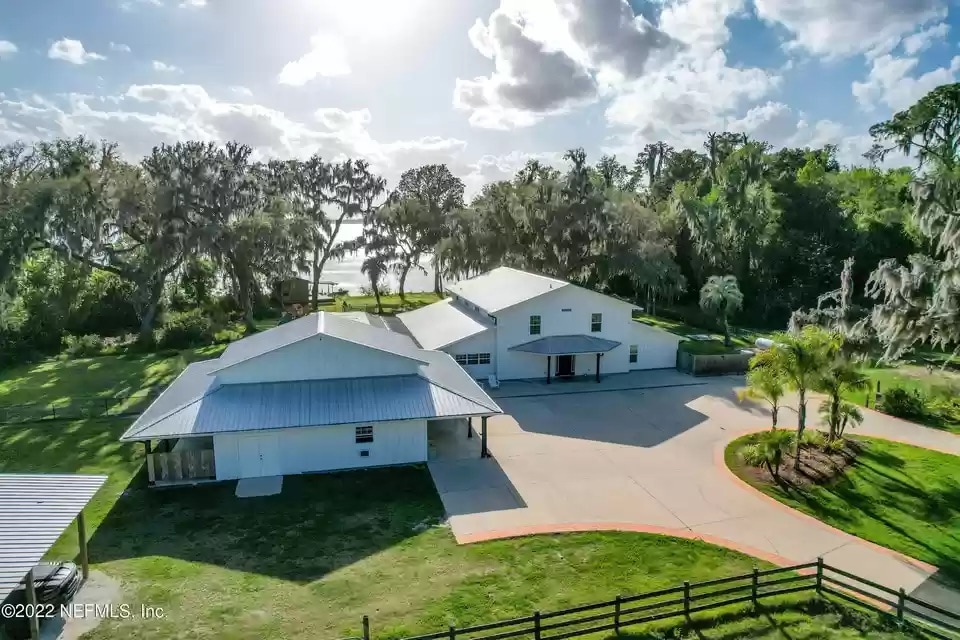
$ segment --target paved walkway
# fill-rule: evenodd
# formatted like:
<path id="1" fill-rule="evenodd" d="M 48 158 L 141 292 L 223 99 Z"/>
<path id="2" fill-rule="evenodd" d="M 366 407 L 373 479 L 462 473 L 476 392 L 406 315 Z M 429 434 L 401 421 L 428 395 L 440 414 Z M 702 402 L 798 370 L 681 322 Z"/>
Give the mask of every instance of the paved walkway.
<path id="1" fill-rule="evenodd" d="M 827 526 L 820 521 L 793 510 L 747 486 L 729 472 L 722 459 L 725 446 L 740 435 L 769 427 L 766 410 L 737 403 L 733 391 L 735 380 L 728 378 L 695 385 L 635 390 L 600 389 L 607 392 L 497 398 L 507 414 L 489 420 L 491 459 L 477 459 L 462 429 L 448 430 L 439 456 L 429 465 L 458 541 L 464 543 L 539 532 L 604 529 L 643 531 L 703 539 L 782 565 L 809 562 L 821 556 L 830 564 L 960 612 L 960 596 L 929 579 L 937 569 Z M 911 424 L 869 410 L 857 433 L 893 439 L 960 455 L 960 437 Z"/>

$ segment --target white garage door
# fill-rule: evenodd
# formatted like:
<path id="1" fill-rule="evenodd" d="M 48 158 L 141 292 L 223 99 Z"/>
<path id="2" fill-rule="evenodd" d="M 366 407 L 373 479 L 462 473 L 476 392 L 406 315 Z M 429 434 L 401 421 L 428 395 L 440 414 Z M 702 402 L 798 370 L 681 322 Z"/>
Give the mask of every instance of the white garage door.
<path id="1" fill-rule="evenodd" d="M 674 368 L 676 364 L 677 343 L 670 341 L 651 341 L 647 342 L 640 342 L 637 346 L 637 363 L 630 363 L 630 368 L 634 370 L 668 368 Z"/>
<path id="2" fill-rule="evenodd" d="M 283 471 L 281 464 L 278 438 L 277 434 L 264 434 L 262 435 L 252 435 L 240 437 L 237 443 L 240 476 L 248 478 L 281 475 Z"/>

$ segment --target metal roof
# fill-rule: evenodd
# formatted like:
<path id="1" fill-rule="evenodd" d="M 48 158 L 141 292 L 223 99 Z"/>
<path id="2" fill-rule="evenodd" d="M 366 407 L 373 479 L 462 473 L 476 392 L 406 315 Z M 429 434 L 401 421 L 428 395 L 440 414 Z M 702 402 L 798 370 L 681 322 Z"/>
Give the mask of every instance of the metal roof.
<path id="1" fill-rule="evenodd" d="M 397 355 L 419 360 L 417 346 L 409 336 L 385 330 L 381 327 L 362 322 L 356 318 L 346 317 L 342 314 L 327 312 L 317 312 L 249 336 L 230 344 L 217 361 L 218 365 L 214 372 L 260 356 L 320 334 L 326 335 Z"/>
<path id="2" fill-rule="evenodd" d="M 573 285 L 564 281 L 507 267 L 498 267 L 484 274 L 446 286 L 447 290 L 475 304 L 488 313 L 495 313 L 557 289 Z"/>
<path id="3" fill-rule="evenodd" d="M 235 384 L 221 386 L 161 419 L 138 430 L 130 430 L 120 439 L 129 441 L 287 428 L 434 418 L 500 413 L 499 408 L 473 383 L 488 402 L 482 403 L 457 391 L 457 382 L 443 386 L 418 375 L 333 379 Z"/>
<path id="4" fill-rule="evenodd" d="M 23 581 L 27 572 L 38 563 L 106 481 L 107 477 L 102 475 L 70 475 L 0 474 L 0 603 Z"/>
<path id="5" fill-rule="evenodd" d="M 563 335 L 559 336 L 548 336 L 518 345 L 512 346 L 508 350 L 525 352 L 544 355 L 562 355 L 586 353 L 602 353 L 607 352 L 621 345 L 623 343 L 588 335 Z"/>
<path id="6" fill-rule="evenodd" d="M 470 313 L 448 298 L 413 311 L 402 313 L 397 316 L 403 323 L 409 332 L 424 349 L 437 349 L 442 348 L 483 332 L 494 326 L 489 319 Z"/>

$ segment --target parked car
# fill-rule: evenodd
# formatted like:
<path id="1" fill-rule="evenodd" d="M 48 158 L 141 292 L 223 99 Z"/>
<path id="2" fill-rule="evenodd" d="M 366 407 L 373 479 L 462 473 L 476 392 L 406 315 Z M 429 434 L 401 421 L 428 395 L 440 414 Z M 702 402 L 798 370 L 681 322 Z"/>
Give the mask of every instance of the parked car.
<path id="1" fill-rule="evenodd" d="M 57 608 L 62 604 L 68 603 L 80 588 L 82 581 L 81 573 L 76 565 L 70 562 L 44 562 L 33 567 L 34 585 L 38 605 L 52 605 Z M 3 633 L 12 640 L 22 640 L 30 637 L 29 622 L 26 617 L 5 618 L 0 614 L 0 638 L 4 638 Z M 25 582 L 23 580 L 2 603 L 6 604 L 21 605 L 27 603 Z"/>

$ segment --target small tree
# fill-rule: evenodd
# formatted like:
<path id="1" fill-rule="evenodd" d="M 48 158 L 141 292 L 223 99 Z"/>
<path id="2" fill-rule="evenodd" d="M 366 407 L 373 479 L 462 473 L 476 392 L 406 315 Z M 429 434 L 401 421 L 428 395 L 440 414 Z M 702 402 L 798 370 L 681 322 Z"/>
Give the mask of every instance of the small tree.
<path id="1" fill-rule="evenodd" d="M 855 364 L 844 358 L 838 358 L 829 363 L 814 386 L 816 390 L 825 393 L 828 397 L 820 407 L 820 412 L 827 422 L 829 429 L 829 440 L 834 440 L 842 435 L 841 421 L 844 417 L 843 405 L 846 404 L 843 399 L 844 394 L 849 391 L 865 389 L 869 387 L 869 378 L 861 372 Z"/>
<path id="2" fill-rule="evenodd" d="M 724 346 L 731 346 L 729 322 L 729 316 L 743 306 L 743 296 L 739 289 L 736 278 L 732 275 L 718 276 L 710 276 L 700 293 L 700 306 L 705 312 L 717 314 L 722 320 L 724 332 Z"/>
<path id="3" fill-rule="evenodd" d="M 863 415 L 859 408 L 853 403 L 846 401 L 842 401 L 835 405 L 829 398 L 820 403 L 819 412 L 825 421 L 831 425 L 831 430 L 836 430 L 836 439 L 842 438 L 845 430 L 848 426 L 854 427 L 862 423 L 863 419 Z"/>
<path id="4" fill-rule="evenodd" d="M 806 425 L 806 397 L 809 390 L 813 389 L 821 378 L 830 361 L 835 358 L 841 342 L 839 336 L 813 324 L 803 328 L 799 334 L 780 333 L 773 335 L 773 345 L 770 349 L 770 357 L 783 370 L 789 388 L 798 392 L 797 454 L 794 467 L 799 470 L 800 460 L 800 451 L 799 447 Z"/>
<path id="5" fill-rule="evenodd" d="M 794 434 L 784 430 L 775 430 L 761 434 L 758 442 L 746 448 L 743 453 L 743 460 L 748 465 L 767 468 L 775 479 L 779 480 L 779 474 L 782 463 L 787 451 L 793 444 L 795 439 Z"/>
<path id="6" fill-rule="evenodd" d="M 387 271 L 387 267 L 385 259 L 381 256 L 376 254 L 366 257 L 361 266 L 361 272 L 367 275 L 371 284 L 371 289 L 376 300 L 377 308 L 377 312 L 382 314 L 383 310 L 381 296 L 381 282 Z"/>
<path id="7" fill-rule="evenodd" d="M 746 377 L 748 387 L 738 392 L 738 396 L 741 401 L 751 398 L 764 401 L 771 406 L 772 429 L 776 430 L 778 423 L 778 416 L 781 403 L 786 391 L 787 381 L 786 375 L 780 364 L 770 350 L 760 352 L 751 359 L 750 368 Z"/>

